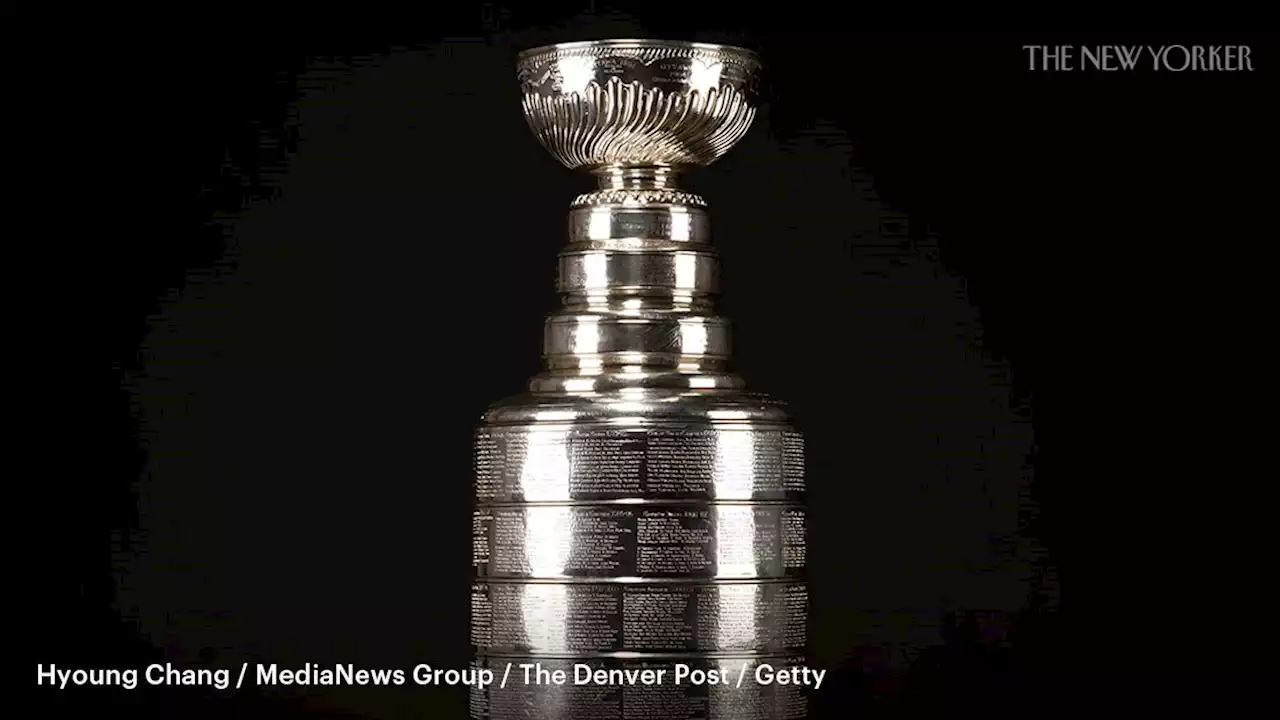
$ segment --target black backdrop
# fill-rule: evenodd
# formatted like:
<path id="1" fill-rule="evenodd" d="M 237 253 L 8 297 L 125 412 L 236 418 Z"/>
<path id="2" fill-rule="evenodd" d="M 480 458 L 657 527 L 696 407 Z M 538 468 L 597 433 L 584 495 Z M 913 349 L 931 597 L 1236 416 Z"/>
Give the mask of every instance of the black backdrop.
<path id="1" fill-rule="evenodd" d="M 81 667 L 131 667 L 155 660 L 234 667 L 242 660 L 460 667 L 466 660 L 469 436 L 480 411 L 537 372 L 542 317 L 556 304 L 551 284 L 568 201 L 588 184 L 549 159 L 522 124 L 512 70 L 516 50 L 546 42 L 635 35 L 732 42 L 759 48 L 770 65 L 770 101 L 742 146 L 689 182 L 713 204 L 713 230 L 725 264 L 723 309 L 735 322 L 737 367 L 755 387 L 789 400 L 810 441 L 815 664 L 834 672 L 817 699 L 825 717 L 927 709 L 1035 709 L 1064 702 L 1136 709 L 1199 688 L 1218 702 L 1236 698 L 1264 666 L 1257 486 L 1242 406 L 1265 410 L 1256 350 L 1267 230 L 1250 224 L 1272 173 L 1262 88 L 1274 82 L 1268 45 L 1233 34 L 920 34 L 841 31 L 837 17 L 719 19 L 709 12 L 544 11 L 537 16 L 486 4 L 373 39 L 225 31 L 180 49 L 141 53 L 130 81 L 140 89 L 116 192 L 163 189 L 152 211 L 126 206 L 127 241 L 89 251 L 99 289 L 81 309 L 97 343 L 84 355 L 111 373 L 78 419 L 105 451 L 73 453 L 94 467 L 59 485 L 59 513 L 45 522 L 65 539 L 52 559 L 43 661 Z M 247 689 L 236 693 L 39 691 L 56 705 L 124 703 L 166 717 L 462 716 L 463 693 L 420 688 L 292 697 Z M 1251 44 L 1254 73 L 1032 72 L 1024 44 Z"/>

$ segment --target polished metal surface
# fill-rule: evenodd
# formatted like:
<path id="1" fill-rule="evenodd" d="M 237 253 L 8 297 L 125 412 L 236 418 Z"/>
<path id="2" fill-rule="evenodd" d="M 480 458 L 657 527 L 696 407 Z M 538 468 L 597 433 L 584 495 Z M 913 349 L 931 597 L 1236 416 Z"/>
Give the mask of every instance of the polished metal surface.
<path id="1" fill-rule="evenodd" d="M 564 44 L 522 52 L 518 65 L 525 114 L 535 135 L 554 156 L 568 167 L 706 165 L 720 157 L 742 138 L 755 116 L 761 63 L 755 54 L 743 49 L 717 45 L 648 40 L 611 40 Z"/>
<path id="2" fill-rule="evenodd" d="M 681 171 L 713 163 L 743 136 L 756 113 L 760 61 L 749 51 L 724 46 L 645 40 L 616 40 L 559 45 L 522 52 L 518 65 L 525 115 L 536 137 L 562 164 L 594 173 L 600 186 L 569 203 L 568 244 L 560 254 L 558 287 L 564 306 L 545 323 L 545 371 L 531 380 L 527 393 L 491 406 L 475 436 L 473 568 L 471 637 L 477 664 L 503 671 L 509 663 L 564 667 L 570 675 L 586 667 L 734 669 L 802 665 L 807 617 L 803 441 L 780 402 L 752 392 L 730 370 L 730 324 L 714 312 L 720 277 L 704 199 L 676 187 Z M 517 681 L 473 691 L 471 712 L 477 718 L 718 718 L 777 720 L 805 717 L 805 696 L 797 685 L 748 683 L 532 685 Z"/>

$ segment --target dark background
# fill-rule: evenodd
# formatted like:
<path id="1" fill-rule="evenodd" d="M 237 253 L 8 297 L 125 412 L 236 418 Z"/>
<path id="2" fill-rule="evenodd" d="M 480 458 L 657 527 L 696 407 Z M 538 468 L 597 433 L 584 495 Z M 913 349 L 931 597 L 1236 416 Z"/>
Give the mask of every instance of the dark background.
<path id="1" fill-rule="evenodd" d="M 788 400 L 809 440 L 815 666 L 833 671 L 817 700 L 824 718 L 911 712 L 1180 707 L 1193 695 L 1218 704 L 1239 701 L 1268 669 L 1264 466 L 1251 460 L 1267 418 L 1264 283 L 1273 231 L 1259 221 L 1275 182 L 1264 87 L 1275 85 L 1270 45 L 1239 33 L 852 33 L 815 10 L 791 17 L 573 7 L 531 13 L 482 4 L 379 35 L 224 31 L 171 48 L 118 47 L 123 118 L 99 113 L 115 161 L 98 174 L 114 240 L 83 251 L 82 357 L 101 381 L 74 414 L 86 441 L 54 457 L 66 470 L 42 526 L 56 539 L 40 582 L 41 661 L 72 667 L 140 667 L 154 660 L 237 668 L 240 661 L 458 667 L 466 663 L 470 433 L 481 411 L 538 372 L 541 318 L 556 306 L 552 283 L 568 202 L 591 183 L 555 165 L 523 126 L 513 70 L 516 51 L 546 42 L 633 36 L 732 42 L 760 49 L 770 66 L 768 104 L 742 146 L 688 182 L 708 199 L 725 269 L 723 311 L 735 321 L 737 366 L 753 386 Z M 39 689 L 40 699 L 64 708 L 129 703 L 136 714 L 177 717 L 462 717 L 465 693 L 409 687 L 322 695 Z M 1024 44 L 1251 44 L 1255 73 L 1030 72 Z"/>

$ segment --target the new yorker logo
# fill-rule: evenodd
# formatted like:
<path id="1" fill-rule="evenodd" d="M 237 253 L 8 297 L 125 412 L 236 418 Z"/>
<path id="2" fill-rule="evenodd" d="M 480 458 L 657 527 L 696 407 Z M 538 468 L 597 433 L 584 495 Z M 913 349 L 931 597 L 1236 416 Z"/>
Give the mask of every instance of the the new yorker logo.
<path id="1" fill-rule="evenodd" d="M 1030 70 L 1057 72 L 1082 71 L 1120 71 L 1151 70 L 1163 72 L 1253 72 L 1250 46 L 1238 45 L 1111 45 L 1087 46 L 1059 45 L 1024 45 L 1023 50 L 1027 53 Z"/>

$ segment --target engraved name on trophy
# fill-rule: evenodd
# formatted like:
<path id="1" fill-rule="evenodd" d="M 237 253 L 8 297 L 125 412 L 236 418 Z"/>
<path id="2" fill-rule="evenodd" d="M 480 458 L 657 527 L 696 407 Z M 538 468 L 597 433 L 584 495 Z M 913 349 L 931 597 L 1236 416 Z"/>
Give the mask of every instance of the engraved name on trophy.
<path id="1" fill-rule="evenodd" d="M 476 718 L 720 718 L 736 720 L 793 720 L 806 715 L 806 698 L 797 686 L 758 682 L 755 669 L 764 664 L 779 669 L 803 665 L 807 615 L 803 442 L 779 402 L 746 391 L 742 379 L 728 371 L 730 326 L 713 309 L 720 274 L 703 199 L 675 186 L 681 171 L 712 164 L 745 135 L 756 112 L 760 61 L 751 51 L 728 46 L 647 40 L 609 40 L 556 45 L 523 52 L 517 62 L 525 116 L 536 137 L 563 165 L 595 174 L 600 188 L 577 197 L 569 211 L 569 243 L 560 254 L 558 287 L 564 306 L 545 322 L 545 371 L 530 381 L 528 393 L 491 406 L 475 436 L 473 568 L 471 635 L 476 664 L 507 680 L 472 692 L 471 715 Z M 654 678 L 611 672 L 650 669 Z"/>

